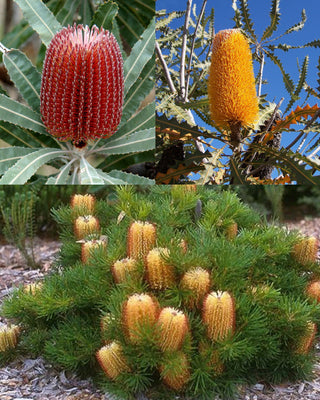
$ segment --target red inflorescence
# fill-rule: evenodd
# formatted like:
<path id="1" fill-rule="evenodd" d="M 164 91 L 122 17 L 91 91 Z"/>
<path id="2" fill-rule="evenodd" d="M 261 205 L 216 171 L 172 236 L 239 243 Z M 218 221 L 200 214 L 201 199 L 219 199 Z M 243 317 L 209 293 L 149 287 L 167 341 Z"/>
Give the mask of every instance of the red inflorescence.
<path id="1" fill-rule="evenodd" d="M 63 141 L 72 140 L 75 145 L 80 147 L 90 139 L 110 137 L 115 131 L 121 120 L 123 100 L 123 61 L 119 46 L 114 36 L 108 31 L 101 28 L 75 25 L 71 27 L 64 28 L 54 36 L 47 50 L 43 70 L 41 88 L 41 112 L 43 122 L 52 135 Z"/>

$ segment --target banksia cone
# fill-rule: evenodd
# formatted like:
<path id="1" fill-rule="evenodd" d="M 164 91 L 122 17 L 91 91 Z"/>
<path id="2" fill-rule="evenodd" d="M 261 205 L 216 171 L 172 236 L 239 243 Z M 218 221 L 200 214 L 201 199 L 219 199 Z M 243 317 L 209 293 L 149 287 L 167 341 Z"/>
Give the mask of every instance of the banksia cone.
<path id="1" fill-rule="evenodd" d="M 252 56 L 249 45 L 244 35 L 237 29 L 228 29 L 220 31 L 214 36 L 212 48 L 211 64 L 209 74 L 208 89 L 211 117 L 218 126 L 225 129 L 232 128 L 232 126 L 252 126 L 258 118 L 258 99 L 256 94 L 254 74 L 252 60 Z"/>
<path id="2" fill-rule="evenodd" d="M 294 245 L 292 253 L 295 260 L 300 263 L 300 264 L 305 265 L 311 262 L 315 262 L 317 258 L 318 246 L 318 240 L 314 237 L 307 237 L 309 238 L 304 238 Z"/>
<path id="3" fill-rule="evenodd" d="M 155 248 L 147 254 L 145 265 L 146 274 L 146 278 L 149 284 L 152 289 L 157 289 L 161 290 L 173 286 L 175 281 L 174 270 L 172 266 L 168 265 L 166 261 L 162 258 L 169 255 L 169 250 L 165 248 Z"/>
<path id="4" fill-rule="evenodd" d="M 185 314 L 180 311 L 170 307 L 165 307 L 160 313 L 158 321 L 159 331 L 159 345 L 162 351 L 174 351 L 178 350 L 181 346 L 183 342 L 188 331 L 188 320 Z"/>
<path id="5" fill-rule="evenodd" d="M 115 318 L 111 313 L 107 313 L 101 318 L 100 323 L 100 327 L 102 332 L 106 331 L 111 323 L 115 320 Z"/>
<path id="6" fill-rule="evenodd" d="M 130 370 L 124 357 L 122 348 L 120 344 L 114 341 L 108 344 L 103 347 L 96 353 L 96 357 L 101 367 L 109 378 L 113 380 L 117 378 L 120 373 Z"/>
<path id="7" fill-rule="evenodd" d="M 3 352 L 9 349 L 10 349 L 14 348 L 17 344 L 19 332 L 20 330 L 18 326 L 14 325 L 10 327 L 6 326 L 0 327 L 0 352 Z"/>
<path id="8" fill-rule="evenodd" d="M 122 317 L 124 328 L 130 342 L 133 343 L 137 343 L 141 342 L 142 336 L 142 332 L 143 328 L 153 326 L 156 322 L 158 315 L 159 311 L 159 307 L 155 299 L 150 296 L 146 294 L 134 294 L 126 301 L 123 307 L 122 313 Z"/>
<path id="9" fill-rule="evenodd" d="M 131 258 L 124 258 L 126 259 L 119 260 L 114 263 L 111 269 L 112 271 L 113 276 L 116 283 L 121 283 L 125 282 L 130 275 L 132 276 L 137 270 L 137 265 L 136 260 L 135 260 Z"/>
<path id="10" fill-rule="evenodd" d="M 130 226 L 128 230 L 127 245 L 127 253 L 129 258 L 139 259 L 145 257 L 148 252 L 155 246 L 156 240 L 156 229 L 155 225 L 148 222 L 134 221 Z"/>
<path id="11" fill-rule="evenodd" d="M 81 259 L 83 263 L 87 263 L 90 257 L 90 256 L 95 249 L 101 249 L 104 251 L 106 251 L 107 246 L 107 242 L 108 241 L 99 239 L 100 240 L 93 240 L 87 241 L 84 243 L 82 243 L 81 255 Z"/>
<path id="12" fill-rule="evenodd" d="M 192 308 L 194 307 L 198 307 L 202 301 L 205 295 L 209 292 L 210 288 L 210 276 L 209 272 L 199 267 L 189 271 L 185 273 L 181 280 L 181 288 L 189 290 L 191 293 L 187 300 L 187 304 Z"/>
<path id="13" fill-rule="evenodd" d="M 205 299 L 203 305 L 203 310 L 202 319 L 207 328 L 207 333 L 209 338 L 213 341 L 222 340 L 228 336 L 229 334 L 234 332 L 235 324 L 235 312 L 234 301 L 228 292 L 211 292 Z"/>
<path id="14" fill-rule="evenodd" d="M 301 337 L 296 347 L 296 353 L 299 354 L 307 354 L 312 346 L 314 341 L 317 330 L 316 324 L 310 321 L 309 321 L 307 325 L 305 335 Z"/>
<path id="15" fill-rule="evenodd" d="M 24 286 L 24 292 L 34 295 L 40 290 L 43 284 L 40 280 L 39 282 L 33 283 L 28 284 Z"/>
<path id="16" fill-rule="evenodd" d="M 238 226 L 236 222 L 234 222 L 227 226 L 225 230 L 225 236 L 230 240 L 234 239 L 237 235 L 238 231 Z"/>
<path id="17" fill-rule="evenodd" d="M 181 391 L 188 381 L 190 377 L 190 366 L 186 356 L 183 352 L 177 352 L 175 358 L 167 361 L 165 365 L 160 365 L 159 369 L 163 380 L 166 385 L 177 391 Z"/>
<path id="18" fill-rule="evenodd" d="M 77 211 L 80 211 L 82 215 L 86 214 L 91 215 L 94 213 L 95 205 L 95 197 L 89 194 L 82 195 L 80 194 L 76 194 L 72 196 L 71 201 L 71 208 Z"/>
<path id="19" fill-rule="evenodd" d="M 42 120 L 48 131 L 54 136 L 63 141 L 72 140 L 76 146 L 81 147 L 90 139 L 109 137 L 115 132 L 121 120 L 123 99 L 123 61 L 119 46 L 114 36 L 102 28 L 75 25 L 63 29 L 54 36 L 47 50 L 43 68 L 40 97 Z"/>
<path id="20" fill-rule="evenodd" d="M 307 295 L 311 298 L 316 300 L 318 304 L 319 302 L 320 304 L 320 281 L 314 281 L 309 284 L 306 291 L 307 291 Z"/>
<path id="21" fill-rule="evenodd" d="M 90 234 L 97 233 L 98 233 L 100 226 L 99 227 L 99 222 L 97 218 L 91 215 L 86 215 L 88 216 L 80 216 L 75 220 L 74 225 L 74 230 L 76 238 L 79 240 L 83 239 Z"/>

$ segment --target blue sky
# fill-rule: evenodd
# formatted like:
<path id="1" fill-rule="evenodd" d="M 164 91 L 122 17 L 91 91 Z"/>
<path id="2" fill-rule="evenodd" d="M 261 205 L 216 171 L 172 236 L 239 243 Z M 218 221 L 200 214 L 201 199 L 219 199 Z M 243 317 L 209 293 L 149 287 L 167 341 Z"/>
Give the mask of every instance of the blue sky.
<path id="1" fill-rule="evenodd" d="M 305 1 L 297 0 L 281 0 L 280 6 L 281 19 L 276 36 L 284 32 L 293 25 L 297 23 L 301 20 L 301 12 L 304 7 L 307 15 L 307 20 L 303 29 L 285 36 L 274 44 L 283 43 L 294 45 L 301 45 L 316 39 L 320 39 L 320 0 L 309 0 Z M 305 56 L 309 54 L 309 65 L 307 79 L 308 84 L 314 88 L 318 87 L 317 80 L 317 66 L 320 54 L 320 48 L 315 49 L 310 47 L 303 49 L 293 49 L 288 52 L 284 52 L 280 50 L 275 50 L 275 54 L 280 58 L 285 69 L 290 75 L 296 85 L 299 75 L 297 64 L 298 59 L 300 67 L 301 66 Z M 268 84 L 262 86 L 262 93 L 267 93 L 267 100 L 273 102 L 278 102 L 282 96 L 285 98 L 281 108 L 284 111 L 289 100 L 289 95 L 285 89 L 281 74 L 278 68 L 268 59 L 266 59 L 263 78 L 268 80 Z M 234 27 L 232 3 L 232 0 L 209 0 L 206 7 L 206 15 L 208 15 L 211 8 L 213 7 L 215 11 L 215 31 Z M 254 23 L 255 31 L 259 39 L 263 32 L 270 22 L 270 16 L 271 0 L 248 0 L 251 19 Z M 187 0 L 157 0 L 156 3 L 157 10 L 165 9 L 169 12 L 186 10 Z M 284 133 L 282 141 L 282 145 L 286 145 L 292 141 L 293 137 L 286 137 Z M 193 0 L 193 4 L 197 5 L 197 15 L 200 11 L 203 0 Z M 318 102 L 316 98 L 310 98 L 308 101 L 311 106 Z M 294 104 L 294 108 L 298 105 L 302 105 L 302 99 Z M 255 64 L 255 73 L 258 73 L 258 66 Z M 301 92 L 302 98 L 304 100 L 304 92 Z M 198 124 L 204 126 L 203 122 Z M 182 24 L 182 18 L 179 23 Z"/>

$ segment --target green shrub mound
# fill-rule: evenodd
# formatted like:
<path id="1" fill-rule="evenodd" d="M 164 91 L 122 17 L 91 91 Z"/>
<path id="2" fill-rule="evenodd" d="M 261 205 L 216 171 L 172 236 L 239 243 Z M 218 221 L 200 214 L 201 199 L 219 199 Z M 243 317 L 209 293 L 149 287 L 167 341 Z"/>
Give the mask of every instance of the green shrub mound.
<path id="1" fill-rule="evenodd" d="M 94 215 L 99 221 L 100 229 L 81 240 L 76 239 L 74 232 L 74 221 L 83 210 L 65 206 L 52 212 L 61 229 L 62 248 L 53 270 L 35 290 L 19 287 L 4 303 L 1 313 L 22 328 L 17 352 L 43 356 L 56 365 L 94 378 L 98 385 L 120 399 L 134 399 L 143 393 L 150 399 L 213 399 L 216 395 L 226 399 L 235 396 L 239 385 L 260 381 L 275 382 L 302 379 L 310 376 L 315 358 L 313 350 L 315 324 L 320 322 L 319 305 L 307 295 L 309 283 L 320 278 L 320 269 L 315 260 L 299 258 L 294 250 L 302 238 L 299 234 L 265 222 L 256 213 L 240 202 L 236 195 L 228 191 L 173 186 L 146 188 L 120 187 L 106 199 L 96 201 Z M 134 313 L 128 306 L 130 295 L 147 293 L 158 307 L 157 316 L 163 308 L 170 307 L 183 313 L 187 322 L 180 342 L 172 347 L 162 345 L 160 320 L 152 321 L 150 307 L 146 312 L 144 322 L 133 328 L 128 322 Z M 153 224 L 157 238 L 152 247 L 165 249 L 156 260 L 144 254 L 136 260 L 135 271 L 116 283 L 113 267 L 116 261 L 128 257 L 128 229 L 134 221 L 147 221 Z M 211 292 L 227 292 L 233 300 L 233 326 L 214 339 L 210 338 L 208 327 L 204 322 L 208 309 L 203 305 Z M 182 284 L 184 274 L 198 267 L 208 272 L 209 285 L 202 297 Z M 107 368 L 102 369 L 95 354 L 102 348 L 115 342 L 121 349 L 121 356 L 106 356 Z M 107 243 L 107 248 L 99 246 L 90 250 L 85 263 L 82 259 L 84 242 L 102 237 Z M 167 335 L 171 344 L 179 334 L 168 324 Z M 147 233 L 141 240 L 132 234 L 130 241 L 133 247 L 148 239 Z M 213 331 L 225 321 L 211 315 Z M 165 285 L 154 285 L 155 279 L 165 281 Z M 159 274 L 156 279 L 146 267 Z M 5 351 L 0 357 L 4 360 L 8 359 Z"/>

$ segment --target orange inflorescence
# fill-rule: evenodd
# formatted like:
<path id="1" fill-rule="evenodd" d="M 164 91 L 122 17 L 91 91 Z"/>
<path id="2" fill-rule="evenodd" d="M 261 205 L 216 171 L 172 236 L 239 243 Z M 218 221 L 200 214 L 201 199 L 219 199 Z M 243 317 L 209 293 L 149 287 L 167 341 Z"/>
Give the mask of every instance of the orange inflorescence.
<path id="1" fill-rule="evenodd" d="M 198 307 L 201 303 L 205 295 L 209 292 L 210 288 L 210 275 L 208 271 L 202 268 L 198 267 L 191 270 L 185 273 L 181 280 L 181 287 L 184 289 L 190 290 L 191 294 L 187 301 L 188 305 L 192 308 L 194 307 Z"/>
<path id="2" fill-rule="evenodd" d="M 161 311 L 159 316 L 158 323 L 160 333 L 159 340 L 159 344 L 162 351 L 174 351 L 178 350 L 181 346 L 183 342 L 188 331 L 188 320 L 185 314 L 180 311 L 170 307 L 166 307 Z"/>
<path id="3" fill-rule="evenodd" d="M 310 321 L 309 321 L 306 328 L 307 328 L 306 331 L 305 335 L 301 338 L 300 338 L 299 342 L 296 347 L 296 353 L 301 354 L 307 354 L 312 346 L 316 335 L 317 329 L 316 324 Z"/>
<path id="4" fill-rule="evenodd" d="M 107 242 L 106 240 L 96 239 L 98 240 L 93 240 L 87 241 L 84 243 L 82 243 L 81 259 L 83 263 L 89 262 L 88 261 L 92 253 L 95 249 L 102 249 L 105 251 L 107 247 Z"/>
<path id="5" fill-rule="evenodd" d="M 123 351 L 121 345 L 115 341 L 111 343 L 106 345 L 96 352 L 96 357 L 101 367 L 109 378 L 113 380 L 117 378 L 120 373 L 130 370 L 129 368 L 123 354 Z"/>
<path id="6" fill-rule="evenodd" d="M 121 283 L 125 282 L 128 277 L 129 276 L 134 274 L 137 270 L 137 264 L 135 259 L 131 258 L 124 258 L 126 259 L 118 260 L 116 261 L 111 268 L 114 279 L 116 283 Z"/>
<path id="7" fill-rule="evenodd" d="M 258 106 L 258 100 L 255 87 L 255 82 L 252 59 L 252 55 L 247 40 L 240 30 L 236 29 L 228 29 L 220 31 L 214 36 L 212 50 L 211 64 L 209 73 L 208 90 L 211 116 L 215 123 L 221 128 L 226 129 L 233 125 L 252 126 L 258 118 L 259 109 Z"/>
<path id="8" fill-rule="evenodd" d="M 82 195 L 80 194 L 76 194 L 72 196 L 70 205 L 72 209 L 78 210 L 82 212 L 82 216 L 84 214 L 92 215 L 94 213 L 95 205 L 95 198 L 93 195 L 89 194 Z"/>
<path id="9" fill-rule="evenodd" d="M 307 288 L 307 295 L 312 298 L 316 300 L 319 304 L 320 302 L 320 281 L 314 281 L 309 284 Z"/>
<path id="10" fill-rule="evenodd" d="M 174 271 L 173 267 L 167 264 L 163 257 L 167 257 L 169 254 L 169 250 L 165 248 L 155 248 L 148 253 L 146 259 L 145 265 L 146 273 L 146 278 L 149 284 L 152 289 L 157 289 L 161 290 L 173 286 L 175 279 Z"/>
<path id="11" fill-rule="evenodd" d="M 305 265 L 311 262 L 315 262 L 317 258 L 318 247 L 319 245 L 318 240 L 314 237 L 309 237 L 301 240 L 297 243 L 294 245 L 292 254 L 296 261 L 298 261 L 300 264 Z"/>
<path id="12" fill-rule="evenodd" d="M 78 240 L 83 239 L 87 236 L 94 233 L 98 233 L 100 227 L 99 222 L 97 218 L 91 215 L 86 215 L 88 216 L 80 216 L 75 220 L 74 225 L 74 229 L 75 235 Z"/>
<path id="13" fill-rule="evenodd" d="M 202 317 L 203 321 L 207 328 L 207 333 L 209 338 L 213 341 L 222 340 L 228 336 L 229 334 L 234 332 L 235 326 L 235 312 L 234 301 L 228 292 L 211 292 L 205 299 L 203 305 L 203 313 Z"/>
<path id="14" fill-rule="evenodd" d="M 122 318 L 124 326 L 125 331 L 131 343 L 139 343 L 141 340 L 141 330 L 147 326 L 153 326 L 156 322 L 159 312 L 159 307 L 155 299 L 147 294 L 135 294 L 130 296 L 128 300 L 124 304 L 122 312 Z"/>
<path id="15" fill-rule="evenodd" d="M 3 352 L 9 349 L 16 347 L 20 330 L 19 326 L 13 325 L 11 327 L 5 326 L 0 328 L 0 352 Z"/>
<path id="16" fill-rule="evenodd" d="M 234 222 L 226 227 L 225 232 L 226 237 L 230 240 L 234 239 L 237 235 L 238 231 L 238 226 L 236 222 Z"/>
<path id="17" fill-rule="evenodd" d="M 129 258 L 139 259 L 145 257 L 149 250 L 150 250 L 155 246 L 156 240 L 156 229 L 155 225 L 148 222 L 134 221 L 130 226 L 128 231 L 127 244 L 127 253 Z"/>
<path id="18" fill-rule="evenodd" d="M 171 360 L 165 365 L 161 365 L 159 368 L 162 378 L 165 384 L 171 388 L 177 391 L 181 391 L 188 381 L 190 377 L 190 366 L 188 360 L 186 356 L 183 352 L 176 352 L 176 359 Z"/>

